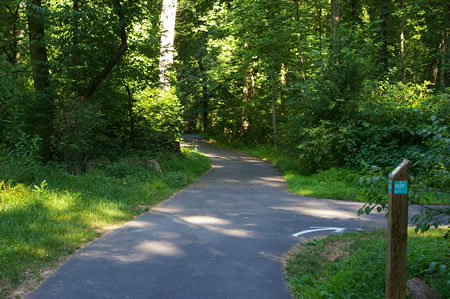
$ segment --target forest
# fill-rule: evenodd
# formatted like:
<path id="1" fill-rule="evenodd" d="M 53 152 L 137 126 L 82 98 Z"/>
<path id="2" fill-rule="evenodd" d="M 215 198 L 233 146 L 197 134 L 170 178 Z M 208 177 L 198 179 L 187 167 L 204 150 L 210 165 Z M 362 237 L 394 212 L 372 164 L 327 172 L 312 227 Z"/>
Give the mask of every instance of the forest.
<path id="1" fill-rule="evenodd" d="M 386 188 L 377 181 L 404 159 L 411 160 L 412 181 L 418 189 L 437 197 L 437 203 L 448 203 L 449 184 L 450 138 L 448 123 L 450 111 L 450 2 L 442 0 L 199 0 L 0 0 L 0 182 L 4 192 L 19 183 L 44 187 L 46 176 L 56 171 L 69 178 L 87 173 L 89 166 L 132 156 L 166 157 L 193 156 L 181 151 L 179 143 L 183 133 L 202 134 L 231 147 L 268 145 L 290 157 L 301 175 L 312 175 L 335 168 L 351 169 L 362 174 L 368 193 Z M 419 228 L 423 230 L 443 222 L 441 215 L 425 215 Z M 365 212 L 369 212 L 381 202 L 375 195 Z M 193 177 L 185 180 L 178 174 L 170 178 L 187 184 Z"/>
<path id="2" fill-rule="evenodd" d="M 2 1 L 0 8 L 1 82 L 0 134 L 4 152 L 20 157 L 61 163 L 71 171 L 83 170 L 87 161 L 103 156 L 117 156 L 134 149 L 175 149 L 182 132 L 203 131 L 223 142 L 237 142 L 245 144 L 274 144 L 297 156 L 305 172 L 313 172 L 338 166 L 362 168 L 375 165 L 381 167 L 396 164 L 399 159 L 407 157 L 413 161 L 419 174 L 441 173 L 447 170 L 450 62 L 448 42 L 449 28 L 449 5 L 447 1 L 361 1 L 286 1 L 178 1 L 174 49 L 167 50 L 176 56 L 165 72 L 169 85 L 162 88 L 159 81 L 160 65 L 161 9 L 161 1 L 39 1 L 28 1 Z"/>
<path id="3" fill-rule="evenodd" d="M 368 0 L 330 1 L 259 1 L 255 0 L 215 1 L 98 1 L 79 0 L 65 1 L 1 1 L 0 64 L 0 131 L 3 156 L 22 161 L 56 162 L 69 172 L 82 173 L 93 159 L 114 159 L 141 151 L 178 152 L 182 132 L 203 132 L 221 143 L 251 145 L 271 144 L 293 158 L 300 172 L 306 175 L 337 167 L 345 167 L 376 174 L 381 170 L 392 168 L 406 158 L 413 163 L 413 174 L 420 186 L 444 193 L 448 190 L 449 136 L 448 130 L 450 65 L 449 48 L 449 5 L 447 1 L 372 1 Z"/>

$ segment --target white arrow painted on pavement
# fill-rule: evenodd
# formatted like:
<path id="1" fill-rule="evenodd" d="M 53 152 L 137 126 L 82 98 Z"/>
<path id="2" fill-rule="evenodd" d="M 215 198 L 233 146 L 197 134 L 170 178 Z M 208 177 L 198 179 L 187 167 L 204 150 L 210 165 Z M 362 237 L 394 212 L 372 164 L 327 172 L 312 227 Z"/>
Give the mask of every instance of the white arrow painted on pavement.
<path id="1" fill-rule="evenodd" d="M 334 230 L 336 233 L 340 233 L 344 232 L 345 228 L 327 227 L 311 227 L 311 229 L 310 230 L 306 230 L 298 232 L 299 233 L 292 234 L 293 237 L 297 237 L 304 234 L 313 232 L 330 230 Z"/>

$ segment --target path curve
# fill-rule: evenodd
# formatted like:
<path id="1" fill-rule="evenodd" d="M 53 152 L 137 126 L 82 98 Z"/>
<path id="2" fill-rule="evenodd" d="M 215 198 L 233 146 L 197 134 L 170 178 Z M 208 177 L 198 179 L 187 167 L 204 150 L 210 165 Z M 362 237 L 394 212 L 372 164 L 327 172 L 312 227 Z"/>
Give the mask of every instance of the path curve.
<path id="1" fill-rule="evenodd" d="M 362 204 L 350 202 L 309 198 L 292 194 L 286 191 L 286 184 L 280 173 L 267 162 L 245 155 L 221 149 L 198 138 L 185 138 L 185 146 L 197 147 L 213 161 L 212 169 L 190 186 L 136 219 L 94 241 L 74 254 L 64 265 L 26 298 L 237 298 L 290 298 L 280 259 L 287 250 L 302 239 L 318 235 L 327 235 L 330 231 L 321 231 L 293 237 L 294 233 L 314 227 L 339 227 L 351 231 L 361 228 L 385 225 L 387 219 L 380 215 L 358 217 L 356 213 Z"/>

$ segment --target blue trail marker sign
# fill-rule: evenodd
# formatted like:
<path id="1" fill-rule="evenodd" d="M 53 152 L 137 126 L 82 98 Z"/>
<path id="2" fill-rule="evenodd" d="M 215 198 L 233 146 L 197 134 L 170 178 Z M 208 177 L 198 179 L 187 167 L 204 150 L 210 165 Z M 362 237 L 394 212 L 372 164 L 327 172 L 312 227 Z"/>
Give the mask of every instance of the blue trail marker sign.
<path id="1" fill-rule="evenodd" d="M 409 169 L 410 161 L 404 160 L 389 176 L 388 193 L 389 191 L 388 212 L 387 243 L 386 287 L 385 298 L 394 299 L 402 299 L 406 298 L 406 265 L 407 243 L 408 209 L 408 191 Z"/>

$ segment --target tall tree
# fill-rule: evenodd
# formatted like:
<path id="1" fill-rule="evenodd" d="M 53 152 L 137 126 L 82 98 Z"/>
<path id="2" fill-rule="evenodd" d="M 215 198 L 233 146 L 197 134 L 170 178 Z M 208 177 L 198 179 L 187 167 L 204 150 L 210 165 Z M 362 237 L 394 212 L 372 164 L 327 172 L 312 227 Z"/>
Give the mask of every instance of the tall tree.
<path id="1" fill-rule="evenodd" d="M 208 116 L 209 108 L 209 98 L 208 85 L 206 73 L 203 60 L 204 59 L 204 55 L 200 54 L 200 58 L 199 56 L 198 61 L 199 70 L 201 75 L 202 95 L 202 118 L 203 132 L 207 132 L 209 124 Z"/>
<path id="2" fill-rule="evenodd" d="M 35 101 L 29 107 L 30 110 L 27 113 L 31 120 L 30 129 L 33 132 L 43 138 L 43 152 L 48 157 L 51 155 L 49 151 L 50 141 L 50 137 L 53 133 L 54 107 L 52 92 L 49 79 L 50 75 L 45 36 L 45 19 L 46 21 L 45 11 L 42 7 L 42 0 L 32 0 L 27 6 L 28 26 L 29 30 L 30 48 L 30 55 L 32 66 L 32 71 L 34 87 L 36 94 Z"/>
<path id="3" fill-rule="evenodd" d="M 45 44 L 45 16 L 42 12 L 42 0 L 32 0 L 27 6 L 30 46 L 30 53 L 32 65 L 34 86 L 35 89 L 38 94 L 45 94 L 50 86 L 49 81 L 49 70 L 47 52 Z"/>
<path id="4" fill-rule="evenodd" d="M 159 76 L 159 81 L 161 90 L 168 91 L 170 88 L 170 82 L 168 72 L 173 62 L 174 46 L 175 28 L 176 18 L 177 4 L 177 0 L 163 0 L 161 14 L 161 41 L 160 45 Z"/>

